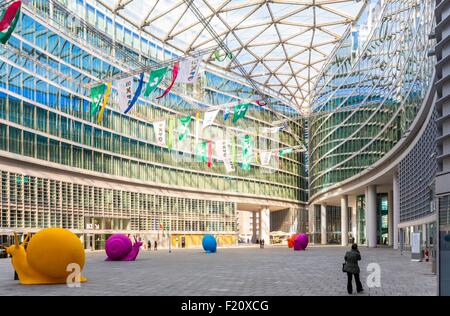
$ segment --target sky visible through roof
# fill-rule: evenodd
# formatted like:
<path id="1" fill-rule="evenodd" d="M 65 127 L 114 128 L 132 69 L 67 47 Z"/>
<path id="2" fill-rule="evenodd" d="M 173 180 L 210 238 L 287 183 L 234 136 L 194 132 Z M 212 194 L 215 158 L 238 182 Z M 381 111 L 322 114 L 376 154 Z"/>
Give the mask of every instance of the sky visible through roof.
<path id="1" fill-rule="evenodd" d="M 308 113 L 311 93 L 316 79 L 328 57 L 349 26 L 359 14 L 365 1 L 348 0 L 193 0 L 194 4 L 244 68 L 251 78 L 263 87 L 269 88 L 277 95 L 290 102 L 293 107 L 302 112 Z M 141 30 L 176 50 L 181 54 L 189 54 L 197 50 L 217 45 L 216 41 L 187 5 L 187 0 L 96 0 L 100 4 Z M 229 72 L 242 75 L 236 65 L 230 61 L 220 62 L 209 59 L 212 64 Z"/>

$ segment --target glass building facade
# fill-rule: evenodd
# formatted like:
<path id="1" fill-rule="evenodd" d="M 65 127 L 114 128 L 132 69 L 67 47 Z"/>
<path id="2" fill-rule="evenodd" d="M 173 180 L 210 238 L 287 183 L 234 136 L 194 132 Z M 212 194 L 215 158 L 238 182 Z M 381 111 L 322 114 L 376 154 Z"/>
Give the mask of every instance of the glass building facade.
<path id="1" fill-rule="evenodd" d="M 433 57 L 428 56 L 428 52 L 433 43 L 429 36 L 433 29 L 434 13 L 434 0 L 390 0 L 388 1 L 371 1 L 360 18 L 348 32 L 323 71 L 318 81 L 314 98 L 312 115 L 309 122 L 310 155 L 309 160 L 309 187 L 311 196 L 325 191 L 330 187 L 354 176 L 373 165 L 392 149 L 408 130 L 420 108 L 431 82 L 434 63 Z"/>
<path id="2" fill-rule="evenodd" d="M 250 172 L 237 168 L 233 173 L 226 173 L 223 163 L 214 157 L 211 169 L 198 162 L 195 157 L 194 132 L 183 142 L 175 142 L 173 150 L 157 145 L 153 127 L 155 121 L 195 113 L 198 109 L 238 101 L 252 96 L 252 90 L 249 86 L 208 70 L 203 73 L 193 88 L 183 87 L 161 99 L 141 97 L 129 115 L 121 113 L 114 87 L 101 124 L 97 124 L 97 115 L 92 115 L 90 88 L 92 84 L 134 69 L 179 57 L 150 38 L 146 38 L 118 19 L 113 20 L 102 9 L 81 0 L 56 2 L 41 0 L 33 0 L 25 4 L 16 31 L 7 46 L 0 47 L 0 155 L 43 166 L 66 170 L 87 178 L 109 178 L 128 184 L 150 185 L 179 190 L 186 189 L 285 201 L 301 208 L 308 198 L 305 154 L 296 152 L 277 158 L 277 164 L 269 172 L 259 164 L 255 156 Z M 235 202 L 197 200 L 183 197 L 149 194 L 78 184 L 0 170 L 2 174 L 1 188 L 0 229 L 33 228 L 59 226 L 79 231 L 99 225 L 104 230 L 121 230 L 141 232 L 158 230 L 157 223 L 174 233 L 193 232 L 209 232 L 225 234 L 229 242 L 235 231 Z M 246 117 L 235 124 L 224 120 L 221 112 L 215 124 L 200 136 L 202 140 L 215 140 L 230 136 L 235 138 L 251 133 L 255 136 L 255 148 L 286 148 L 296 146 L 304 137 L 305 120 L 291 108 L 279 101 L 274 100 L 271 109 L 251 105 Z M 261 129 L 272 126 L 272 122 L 281 118 L 289 121 L 289 130 L 280 132 L 276 137 L 260 136 Z M 68 16 L 66 6 L 77 15 Z M 103 236 L 97 240 L 100 248 L 104 240 Z M 189 128 L 195 131 L 195 119 Z M 158 89 L 154 95 L 162 94 L 163 90 Z M 46 200 L 51 203 L 43 209 Z M 99 31 L 93 33 L 92 26 Z"/>

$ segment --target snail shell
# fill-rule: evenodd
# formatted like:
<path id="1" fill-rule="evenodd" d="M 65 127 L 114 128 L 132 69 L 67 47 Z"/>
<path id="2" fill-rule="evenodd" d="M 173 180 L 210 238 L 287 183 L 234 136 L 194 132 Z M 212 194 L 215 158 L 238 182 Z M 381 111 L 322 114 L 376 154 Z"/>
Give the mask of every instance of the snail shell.
<path id="1" fill-rule="evenodd" d="M 70 272 L 66 271 L 68 265 L 75 263 L 79 265 L 81 270 L 83 269 L 85 262 L 85 253 L 81 241 L 75 234 L 65 229 L 59 228 L 49 228 L 41 231 L 34 235 L 29 243 L 26 251 L 28 264 L 42 275 L 54 278 L 65 278 Z"/>
<path id="2" fill-rule="evenodd" d="M 204 250 L 207 252 L 215 253 L 217 248 L 217 242 L 214 236 L 207 234 L 209 235 L 205 235 L 202 241 L 202 245 Z"/>
<path id="3" fill-rule="evenodd" d="M 129 254 L 131 252 L 132 248 L 132 243 L 130 239 L 126 236 L 122 234 L 117 234 L 110 236 L 107 240 L 105 246 L 106 253 L 108 257 L 109 258 L 113 260 L 119 260 L 123 258 Z"/>

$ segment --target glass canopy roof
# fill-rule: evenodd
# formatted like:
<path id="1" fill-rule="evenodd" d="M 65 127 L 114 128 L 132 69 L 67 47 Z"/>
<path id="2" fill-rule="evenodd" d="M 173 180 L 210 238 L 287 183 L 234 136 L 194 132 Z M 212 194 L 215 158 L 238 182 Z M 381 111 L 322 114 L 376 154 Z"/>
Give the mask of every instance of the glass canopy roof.
<path id="1" fill-rule="evenodd" d="M 189 3 L 197 8 L 230 50 L 251 78 L 265 88 L 269 88 L 301 112 L 308 112 L 311 93 L 314 86 L 314 81 L 319 74 L 327 58 L 350 24 L 356 19 L 364 5 L 364 1 L 355 0 L 183 0 L 95 0 L 134 26 L 183 54 L 188 54 L 200 49 L 218 45 L 217 41 L 204 26 L 188 6 Z M 229 60 L 220 62 L 210 57 L 210 63 L 227 71 L 242 76 L 241 71 Z"/>

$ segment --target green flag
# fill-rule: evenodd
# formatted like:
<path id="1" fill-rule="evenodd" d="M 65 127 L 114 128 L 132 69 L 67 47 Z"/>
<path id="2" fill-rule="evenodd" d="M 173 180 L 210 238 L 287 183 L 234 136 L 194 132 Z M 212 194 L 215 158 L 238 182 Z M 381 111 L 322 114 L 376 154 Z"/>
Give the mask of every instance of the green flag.
<path id="1" fill-rule="evenodd" d="M 164 78 L 168 71 L 168 67 L 162 67 L 164 68 L 157 69 L 152 71 L 144 93 L 144 96 L 147 97 L 155 90 L 162 81 Z"/>
<path id="2" fill-rule="evenodd" d="M 185 116 L 187 117 L 182 117 L 178 118 L 178 122 L 179 124 L 177 129 L 179 142 L 180 141 L 183 141 L 188 135 L 190 132 L 190 128 L 191 116 Z"/>
<path id="3" fill-rule="evenodd" d="M 250 103 L 245 103 L 247 104 L 240 104 L 238 105 L 234 108 L 233 123 L 236 123 L 237 121 L 245 116 L 250 105 Z"/>
<path id="4" fill-rule="evenodd" d="M 21 5 L 21 1 L 16 1 L 11 3 L 7 8 L 0 11 L 0 43 L 5 44 L 7 43 L 15 29 L 17 25 L 18 21 L 20 17 Z"/>
<path id="5" fill-rule="evenodd" d="M 102 98 L 105 92 L 106 85 L 105 84 L 101 84 L 90 88 L 92 89 L 91 90 L 91 110 L 92 115 L 96 114 L 100 106 L 100 104 L 102 100 Z"/>
<path id="6" fill-rule="evenodd" d="M 242 151 L 242 170 L 244 170 L 249 171 L 251 168 L 251 164 L 253 160 L 253 137 L 249 135 L 245 135 L 247 136 L 242 137 L 241 141 Z"/>
<path id="7" fill-rule="evenodd" d="M 280 157 L 284 157 L 284 155 L 288 154 L 293 153 L 293 148 L 284 148 L 286 149 L 281 149 L 280 152 Z"/>
<path id="8" fill-rule="evenodd" d="M 200 162 L 207 162 L 208 160 L 207 154 L 208 155 L 207 150 L 208 152 L 207 148 L 208 142 L 204 141 L 202 141 L 198 143 L 196 151 L 197 159 Z"/>

